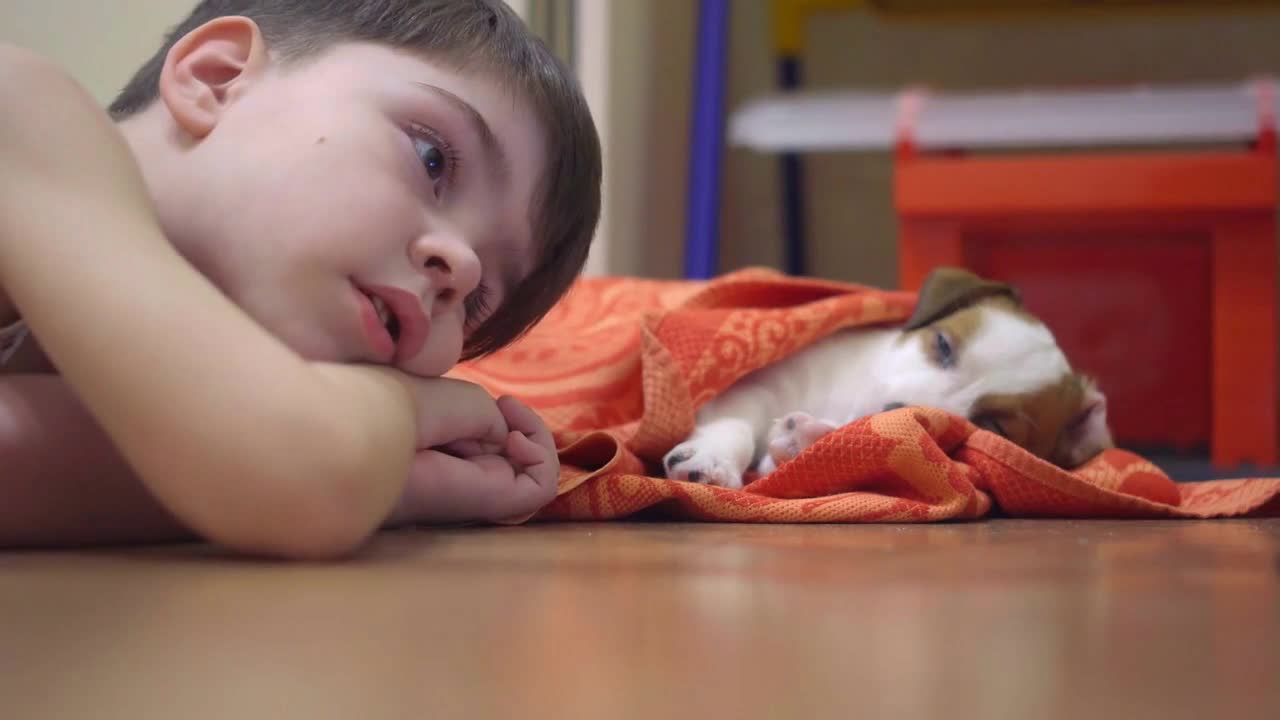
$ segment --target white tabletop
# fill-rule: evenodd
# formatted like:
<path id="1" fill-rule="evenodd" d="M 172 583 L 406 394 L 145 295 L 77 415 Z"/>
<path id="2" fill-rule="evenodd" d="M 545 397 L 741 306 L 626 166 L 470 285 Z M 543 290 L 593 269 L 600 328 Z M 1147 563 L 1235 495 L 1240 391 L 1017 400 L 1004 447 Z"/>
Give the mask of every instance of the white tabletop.
<path id="1" fill-rule="evenodd" d="M 729 143 L 765 152 L 888 150 L 894 146 L 902 103 L 913 96 L 920 102 L 912 136 L 921 149 L 1013 148 L 1018 147 L 1216 143 L 1242 141 L 1258 136 L 1260 97 L 1269 97 L 1266 104 L 1274 114 L 1275 96 L 1254 80 L 1236 84 L 1046 89 L 1039 88 L 1004 92 L 931 93 L 855 91 L 819 93 L 811 92 L 776 95 L 752 101 L 733 113 L 729 125 Z"/>

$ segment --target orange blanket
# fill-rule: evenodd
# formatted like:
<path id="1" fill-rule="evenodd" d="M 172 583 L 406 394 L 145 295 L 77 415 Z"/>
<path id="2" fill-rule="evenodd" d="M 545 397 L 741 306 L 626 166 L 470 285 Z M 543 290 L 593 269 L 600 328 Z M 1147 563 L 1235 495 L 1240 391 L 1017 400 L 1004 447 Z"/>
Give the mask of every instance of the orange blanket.
<path id="1" fill-rule="evenodd" d="M 1124 450 L 1110 450 L 1073 472 L 1064 471 L 958 417 L 934 410 L 902 409 L 863 419 L 829 434 L 792 461 L 737 491 L 661 478 L 661 456 L 692 431 L 695 409 L 743 375 L 843 327 L 905 321 L 913 307 L 915 295 L 829 281 L 794 278 L 755 268 L 703 282 L 584 277 L 533 332 L 503 351 L 456 369 L 451 375 L 479 383 L 495 394 L 513 394 L 530 403 L 545 418 L 556 437 L 562 463 L 559 496 L 534 519 L 610 519 L 649 510 L 667 517 L 726 521 L 797 522 L 922 521 L 979 518 L 997 509 L 1014 516 L 1148 518 L 1280 515 L 1280 479 L 1249 479 L 1177 484 L 1148 461 Z"/>

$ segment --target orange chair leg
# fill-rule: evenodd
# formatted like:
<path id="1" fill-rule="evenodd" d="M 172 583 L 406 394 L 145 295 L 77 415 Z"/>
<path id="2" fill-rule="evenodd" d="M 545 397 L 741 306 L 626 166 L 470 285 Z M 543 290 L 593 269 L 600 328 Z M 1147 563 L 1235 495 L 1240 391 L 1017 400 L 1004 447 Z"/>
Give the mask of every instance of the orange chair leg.
<path id="1" fill-rule="evenodd" d="M 1249 461 L 1272 466 L 1277 462 L 1277 410 L 1280 398 L 1277 393 L 1276 282 L 1277 261 L 1275 220 L 1269 216 L 1264 219 L 1226 223 L 1218 226 L 1213 237 L 1213 323 L 1212 354 L 1213 362 L 1212 459 L 1215 465 L 1226 467 Z"/>

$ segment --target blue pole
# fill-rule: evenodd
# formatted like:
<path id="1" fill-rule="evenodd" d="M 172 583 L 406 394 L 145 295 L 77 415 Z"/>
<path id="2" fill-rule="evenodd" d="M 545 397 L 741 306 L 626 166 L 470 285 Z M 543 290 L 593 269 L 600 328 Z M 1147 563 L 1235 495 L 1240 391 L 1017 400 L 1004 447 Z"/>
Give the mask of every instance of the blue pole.
<path id="1" fill-rule="evenodd" d="M 685 255 L 685 276 L 692 279 L 710 279 L 718 270 L 718 256 L 721 167 L 723 148 L 724 100 L 726 81 L 726 64 L 729 15 L 728 0 L 700 0 L 697 36 L 691 139 Z"/>

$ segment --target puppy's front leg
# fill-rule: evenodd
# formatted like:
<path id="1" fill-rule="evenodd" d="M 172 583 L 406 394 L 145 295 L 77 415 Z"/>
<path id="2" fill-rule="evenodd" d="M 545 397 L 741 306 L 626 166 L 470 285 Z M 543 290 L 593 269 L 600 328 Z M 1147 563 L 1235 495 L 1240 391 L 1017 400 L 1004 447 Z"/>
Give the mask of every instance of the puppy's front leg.
<path id="1" fill-rule="evenodd" d="M 663 464 L 668 478 L 716 485 L 732 489 L 743 487 L 743 475 L 752 462 L 755 448 L 754 430 L 747 420 L 729 417 L 713 420 L 697 427 L 689 439 L 673 448 L 664 458 Z"/>
<path id="2" fill-rule="evenodd" d="M 758 471 L 762 474 L 771 473 L 779 466 L 795 457 L 822 437 L 837 429 L 839 424 L 830 421 L 820 419 L 801 411 L 796 411 L 776 420 L 771 427 L 767 436 L 766 453 L 759 463 Z"/>

